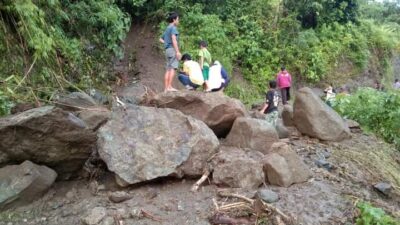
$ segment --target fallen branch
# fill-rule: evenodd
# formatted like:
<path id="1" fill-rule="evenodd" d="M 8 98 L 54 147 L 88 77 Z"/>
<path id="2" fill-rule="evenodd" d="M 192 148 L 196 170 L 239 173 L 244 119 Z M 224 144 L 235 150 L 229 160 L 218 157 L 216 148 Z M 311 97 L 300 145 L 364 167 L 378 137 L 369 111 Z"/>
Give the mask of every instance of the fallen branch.
<path id="1" fill-rule="evenodd" d="M 202 183 L 207 179 L 210 174 L 210 171 L 208 170 L 206 170 L 200 179 L 192 186 L 191 191 L 193 192 L 197 191 Z"/>
<path id="2" fill-rule="evenodd" d="M 254 203 L 254 200 L 251 199 L 241 195 L 237 194 L 223 192 L 219 192 L 218 195 L 222 197 L 232 197 L 241 199 L 252 204 Z"/>
<path id="3" fill-rule="evenodd" d="M 145 217 L 158 222 L 162 222 L 162 220 L 154 216 L 148 212 L 142 209 L 141 210 L 141 214 Z"/>

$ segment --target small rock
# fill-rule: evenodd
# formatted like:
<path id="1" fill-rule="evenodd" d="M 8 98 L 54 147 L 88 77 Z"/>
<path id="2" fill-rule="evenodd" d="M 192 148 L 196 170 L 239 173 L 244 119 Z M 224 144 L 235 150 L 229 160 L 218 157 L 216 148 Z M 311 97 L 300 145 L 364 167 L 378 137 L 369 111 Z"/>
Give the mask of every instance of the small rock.
<path id="1" fill-rule="evenodd" d="M 324 149 L 324 152 L 323 150 L 322 154 L 326 159 L 330 158 L 331 154 L 329 151 L 330 150 Z"/>
<path id="2" fill-rule="evenodd" d="M 184 206 L 183 208 L 182 203 L 180 200 L 178 203 L 177 210 L 180 211 L 184 211 Z"/>
<path id="3" fill-rule="evenodd" d="M 128 194 L 128 193 L 121 191 L 116 191 L 118 192 L 114 192 L 110 194 L 108 198 L 109 198 L 109 200 L 115 203 L 119 203 L 123 202 L 132 198 L 133 197 Z"/>
<path id="4" fill-rule="evenodd" d="M 334 166 L 325 160 L 323 159 L 319 159 L 315 161 L 315 162 L 318 167 L 322 167 L 329 171 L 333 170 L 334 168 Z"/>
<path id="5" fill-rule="evenodd" d="M 83 217 L 83 223 L 87 225 L 95 225 L 99 223 L 106 215 L 106 209 L 103 207 L 94 207 L 90 212 L 84 219 Z"/>
<path id="6" fill-rule="evenodd" d="M 387 196 L 388 195 L 390 194 L 392 188 L 391 184 L 383 182 L 381 182 L 374 185 L 375 190 L 376 190 L 383 194 Z"/>
<path id="7" fill-rule="evenodd" d="M 74 199 L 75 197 L 76 190 L 74 187 L 73 189 L 67 192 L 66 194 L 66 198 L 69 199 Z"/>
<path id="8" fill-rule="evenodd" d="M 273 191 L 266 189 L 262 189 L 257 192 L 257 196 L 264 201 L 268 203 L 273 203 L 278 201 L 279 199 L 279 197 L 277 193 Z"/>
<path id="9" fill-rule="evenodd" d="M 142 218 L 142 213 L 140 208 L 132 208 L 130 213 L 131 217 L 135 219 L 139 219 Z"/>
<path id="10" fill-rule="evenodd" d="M 14 224 L 10 222 L 8 223 L 6 224 L 8 225 L 12 225 Z"/>
<path id="11" fill-rule="evenodd" d="M 101 225 L 114 225 L 115 223 L 114 224 L 114 219 L 111 217 L 107 217 L 102 221 Z"/>

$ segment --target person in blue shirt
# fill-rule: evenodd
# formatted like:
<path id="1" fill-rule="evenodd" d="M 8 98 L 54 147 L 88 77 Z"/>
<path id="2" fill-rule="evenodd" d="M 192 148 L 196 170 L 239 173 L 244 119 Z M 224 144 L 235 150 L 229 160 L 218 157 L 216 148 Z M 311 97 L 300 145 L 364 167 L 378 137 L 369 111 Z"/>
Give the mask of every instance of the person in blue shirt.
<path id="1" fill-rule="evenodd" d="M 172 83 L 175 73 L 179 66 L 179 61 L 182 56 L 179 49 L 179 33 L 177 29 L 179 22 L 179 16 L 175 11 L 169 14 L 167 21 L 169 24 L 159 41 L 164 44 L 165 53 L 166 59 L 166 71 L 164 79 L 164 91 L 178 91 L 172 87 Z"/>

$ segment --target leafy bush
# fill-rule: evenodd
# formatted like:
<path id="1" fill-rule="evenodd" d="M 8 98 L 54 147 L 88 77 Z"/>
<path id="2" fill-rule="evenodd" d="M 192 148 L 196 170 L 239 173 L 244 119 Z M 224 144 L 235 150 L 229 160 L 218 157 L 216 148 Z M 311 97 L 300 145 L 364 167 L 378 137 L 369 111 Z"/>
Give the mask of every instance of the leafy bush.
<path id="1" fill-rule="evenodd" d="M 4 93 L 0 91 L 0 116 L 6 115 L 10 113 L 10 110 L 13 104 L 12 103 L 8 98 L 8 97 L 3 94 Z"/>
<path id="2" fill-rule="evenodd" d="M 399 225 L 400 221 L 396 220 L 389 216 L 380 208 L 376 208 L 367 203 L 359 203 L 357 206 L 358 209 L 360 209 L 361 214 L 358 219 L 357 217 L 356 224 L 359 225 Z"/>
<path id="3" fill-rule="evenodd" d="M 389 142 L 394 143 L 400 148 L 400 92 L 383 92 L 370 88 L 362 88 L 352 95 L 348 96 L 338 96 L 334 105 L 335 110 L 345 117 L 356 120 L 358 122 L 367 129 L 375 132 Z"/>

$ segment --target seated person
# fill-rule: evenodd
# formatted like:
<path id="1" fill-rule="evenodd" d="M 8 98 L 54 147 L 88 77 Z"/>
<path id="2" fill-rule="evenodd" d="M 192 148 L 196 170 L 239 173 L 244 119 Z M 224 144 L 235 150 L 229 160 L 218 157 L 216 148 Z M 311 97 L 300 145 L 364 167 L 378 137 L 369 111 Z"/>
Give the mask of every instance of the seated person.
<path id="1" fill-rule="evenodd" d="M 331 85 L 327 87 L 324 91 L 325 94 L 326 92 L 326 96 L 325 99 L 326 103 L 330 106 L 332 106 L 332 105 L 336 98 L 336 94 L 335 91 Z"/>
<path id="2" fill-rule="evenodd" d="M 269 82 L 269 89 L 267 93 L 266 94 L 266 101 L 263 107 L 260 111 L 260 113 L 262 113 L 266 114 L 265 118 L 268 122 L 274 126 L 276 125 L 276 122 L 278 118 L 278 111 L 279 97 L 280 99 L 278 92 L 276 91 L 277 81 L 273 80 Z"/>
<path id="3" fill-rule="evenodd" d="M 221 64 L 217 61 L 215 61 L 213 65 L 210 67 L 209 74 L 209 78 L 208 83 L 209 89 L 206 91 L 210 91 L 214 92 L 222 90 L 227 86 L 229 82 L 229 78 L 227 73 L 226 71 Z"/>
<path id="4" fill-rule="evenodd" d="M 183 71 L 180 72 L 178 76 L 178 80 L 189 90 L 194 90 L 203 85 L 204 84 L 204 80 L 203 76 L 202 71 L 199 64 L 197 62 L 193 61 L 190 55 L 186 53 L 182 56 L 183 66 Z"/>

